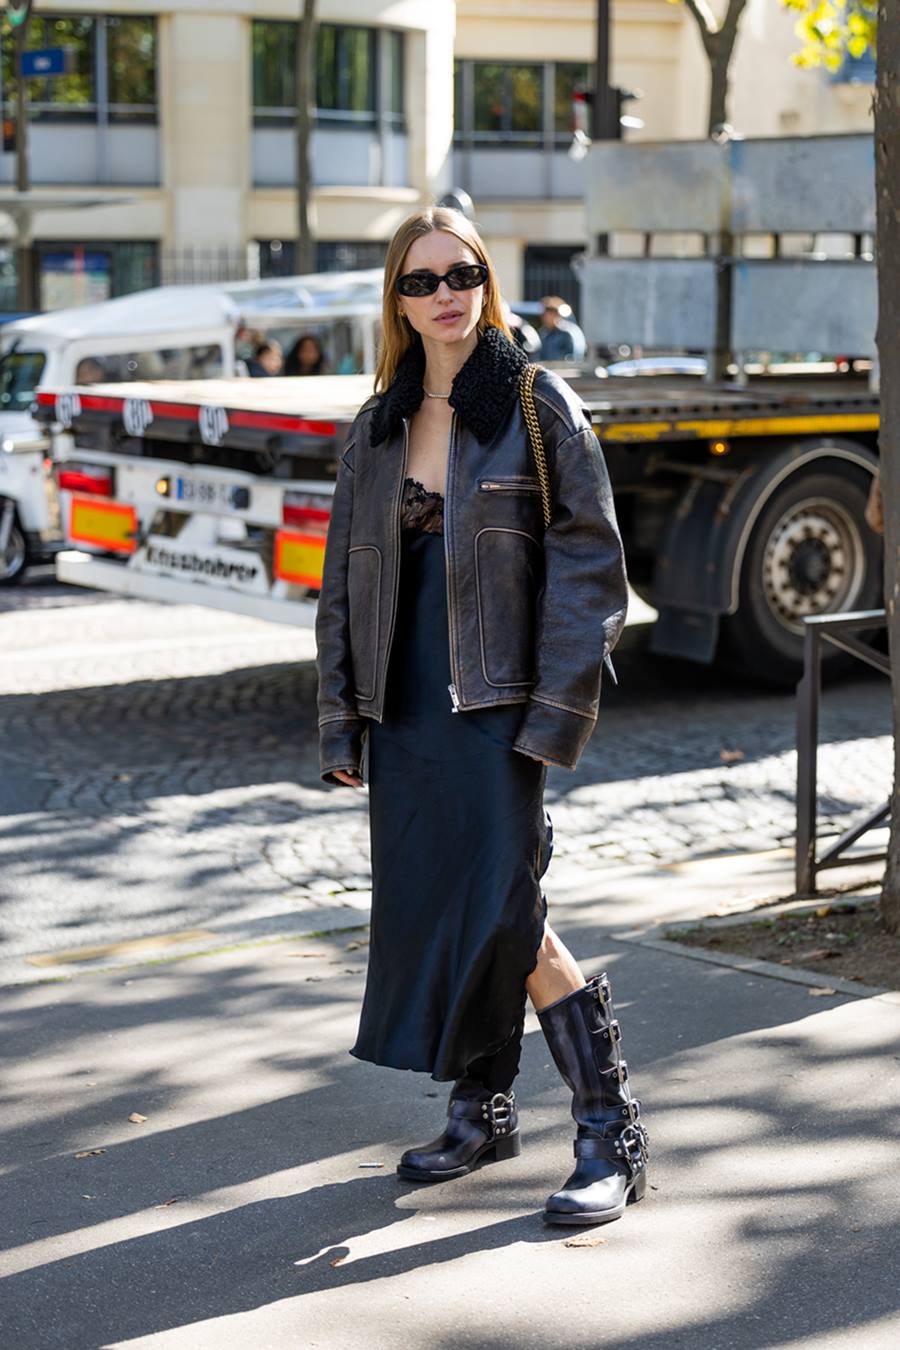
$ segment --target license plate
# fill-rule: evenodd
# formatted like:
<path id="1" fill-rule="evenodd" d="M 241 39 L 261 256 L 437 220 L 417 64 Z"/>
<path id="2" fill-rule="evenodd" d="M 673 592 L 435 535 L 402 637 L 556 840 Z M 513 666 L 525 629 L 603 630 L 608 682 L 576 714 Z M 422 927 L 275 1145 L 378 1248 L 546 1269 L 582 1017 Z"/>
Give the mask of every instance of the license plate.
<path id="1" fill-rule="evenodd" d="M 172 497 L 176 500 L 200 507 L 216 508 L 228 510 L 244 510 L 250 505 L 250 491 L 244 487 L 221 482 L 178 477 L 174 479 Z"/>

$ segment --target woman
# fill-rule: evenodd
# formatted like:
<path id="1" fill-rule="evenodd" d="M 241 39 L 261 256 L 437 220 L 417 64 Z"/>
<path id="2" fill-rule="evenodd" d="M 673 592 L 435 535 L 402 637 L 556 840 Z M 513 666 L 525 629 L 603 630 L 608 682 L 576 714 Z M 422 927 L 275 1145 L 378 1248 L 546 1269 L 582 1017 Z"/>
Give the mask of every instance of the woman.
<path id="1" fill-rule="evenodd" d="M 265 339 L 255 347 L 253 359 L 247 363 L 250 376 L 256 378 L 277 377 L 283 373 L 283 354 L 279 343 L 273 339 Z"/>
<path id="2" fill-rule="evenodd" d="M 321 768 L 324 781 L 361 788 L 363 743 L 367 738 L 373 885 L 369 964 L 355 1057 L 453 1082 L 445 1131 L 431 1143 L 404 1152 L 397 1171 L 405 1178 L 437 1182 L 520 1152 L 515 1093 L 527 989 L 563 1078 L 574 1092 L 576 1170 L 545 1207 L 552 1223 L 595 1223 L 617 1218 L 645 1189 L 646 1136 L 628 1086 L 605 974 L 587 981 L 548 923 L 540 882 L 549 860 L 552 836 L 542 803 L 547 764 L 574 768 L 595 723 L 602 667 L 624 624 L 627 581 L 603 457 L 578 401 L 562 380 L 540 371 L 534 388 L 551 483 L 553 522 L 542 530 L 542 496 L 520 403 L 520 379 L 528 360 L 509 338 L 495 274 L 476 230 L 458 212 L 439 208 L 413 215 L 397 230 L 386 259 L 382 342 L 374 396 L 359 412 L 340 458 L 317 617 Z"/>
<path id="3" fill-rule="evenodd" d="M 284 375 L 289 376 L 310 376 L 324 374 L 325 364 L 324 351 L 317 337 L 312 334 L 304 334 L 298 338 L 289 351 L 285 361 Z"/>

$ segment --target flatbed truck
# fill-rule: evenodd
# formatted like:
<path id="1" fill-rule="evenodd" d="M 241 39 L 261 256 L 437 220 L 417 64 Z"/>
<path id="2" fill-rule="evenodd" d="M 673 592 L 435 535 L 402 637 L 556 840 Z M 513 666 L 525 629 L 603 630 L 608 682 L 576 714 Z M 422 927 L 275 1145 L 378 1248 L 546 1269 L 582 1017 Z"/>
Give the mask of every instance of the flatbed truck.
<path id="1" fill-rule="evenodd" d="M 658 610 L 650 651 L 705 662 L 726 656 L 753 677 L 774 683 L 791 682 L 800 670 L 803 616 L 876 607 L 880 599 L 882 546 L 863 519 L 866 500 L 877 463 L 878 400 L 865 381 L 837 374 L 812 378 L 761 377 L 742 384 L 708 384 L 696 378 L 607 378 L 571 373 L 572 383 L 588 411 L 609 465 L 633 586 Z M 202 381 L 104 386 L 39 392 L 34 412 L 52 436 L 66 548 L 56 559 L 60 579 L 128 595 L 204 604 L 290 624 L 313 624 L 338 457 L 352 419 L 372 389 L 371 375 L 259 381 Z"/>

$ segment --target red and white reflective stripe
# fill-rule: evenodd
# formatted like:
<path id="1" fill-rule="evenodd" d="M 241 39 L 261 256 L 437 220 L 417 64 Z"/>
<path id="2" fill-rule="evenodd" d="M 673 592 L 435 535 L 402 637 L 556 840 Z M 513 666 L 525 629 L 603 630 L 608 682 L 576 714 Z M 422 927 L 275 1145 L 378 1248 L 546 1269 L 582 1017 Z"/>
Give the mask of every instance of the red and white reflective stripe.
<path id="1" fill-rule="evenodd" d="M 230 427 L 292 432 L 299 434 L 321 437 L 334 437 L 337 429 L 336 423 L 287 414 L 225 408 Z M 154 420 L 165 419 L 198 422 L 206 405 L 151 400 L 149 404 Z M 84 393 L 79 393 L 81 412 L 101 412 L 122 413 L 128 399 Z M 39 391 L 37 397 L 38 406 L 54 408 L 58 394 L 48 391 Z"/>

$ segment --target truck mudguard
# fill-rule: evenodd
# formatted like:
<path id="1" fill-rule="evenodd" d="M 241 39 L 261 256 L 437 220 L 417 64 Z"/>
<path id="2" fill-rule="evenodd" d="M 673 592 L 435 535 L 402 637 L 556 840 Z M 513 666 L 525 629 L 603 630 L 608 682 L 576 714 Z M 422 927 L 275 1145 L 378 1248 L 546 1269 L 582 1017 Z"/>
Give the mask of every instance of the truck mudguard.
<path id="1" fill-rule="evenodd" d="M 848 461 L 873 474 L 878 464 L 877 456 L 864 444 L 834 437 L 807 437 L 787 444 L 767 462 L 745 466 L 729 481 L 724 475 L 691 477 L 670 521 L 657 558 L 653 586 L 653 601 L 660 614 L 651 634 L 650 649 L 654 652 L 710 663 L 715 656 L 720 616 L 737 611 L 742 563 L 753 526 L 772 494 L 791 476 L 818 462 Z"/>

